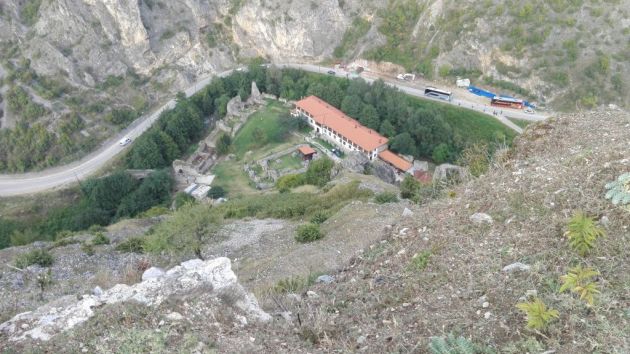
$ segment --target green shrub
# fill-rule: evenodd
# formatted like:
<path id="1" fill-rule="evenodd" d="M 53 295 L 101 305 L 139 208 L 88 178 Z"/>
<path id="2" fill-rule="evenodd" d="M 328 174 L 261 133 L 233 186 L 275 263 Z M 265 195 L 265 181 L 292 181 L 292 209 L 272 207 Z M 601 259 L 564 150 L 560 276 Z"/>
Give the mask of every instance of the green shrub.
<path id="1" fill-rule="evenodd" d="M 73 244 L 80 243 L 80 241 L 74 238 L 70 237 L 66 237 L 66 238 L 59 239 L 54 242 L 51 248 L 62 247 Z"/>
<path id="2" fill-rule="evenodd" d="M 425 269 L 428 265 L 429 260 L 432 254 L 431 251 L 425 250 L 418 254 L 413 257 L 409 265 L 409 266 L 412 270 L 421 271 Z"/>
<path id="3" fill-rule="evenodd" d="M 105 245 L 110 243 L 110 241 L 103 233 L 99 232 L 94 236 L 94 237 L 92 240 L 92 244 L 95 245 Z"/>
<path id="4" fill-rule="evenodd" d="M 320 230 L 319 226 L 315 224 L 309 223 L 310 224 L 305 224 L 298 227 L 295 238 L 297 242 L 303 243 L 312 242 L 321 239 L 324 235 Z"/>
<path id="5" fill-rule="evenodd" d="M 324 223 L 330 216 L 329 213 L 322 211 L 318 211 L 311 217 L 310 222 L 313 224 L 319 225 Z"/>
<path id="6" fill-rule="evenodd" d="M 579 295 L 580 299 L 586 301 L 589 306 L 594 305 L 595 297 L 600 291 L 598 289 L 598 284 L 592 279 L 600 273 L 590 268 L 582 268 L 581 265 L 573 268 L 565 275 L 561 277 L 563 284 L 559 290 L 559 292 L 563 292 L 569 290 Z"/>
<path id="7" fill-rule="evenodd" d="M 617 178 L 617 180 L 606 184 L 605 187 L 607 190 L 605 197 L 606 199 L 610 199 L 613 205 L 630 206 L 630 173 L 624 173 Z"/>
<path id="8" fill-rule="evenodd" d="M 374 199 L 376 203 L 382 204 L 389 203 L 393 203 L 398 202 L 398 198 L 396 194 L 392 192 L 383 192 L 378 194 L 377 194 Z"/>
<path id="9" fill-rule="evenodd" d="M 227 194 L 226 190 L 223 187 L 219 186 L 212 186 L 210 190 L 207 195 L 209 198 L 214 199 L 224 198 Z"/>
<path id="10" fill-rule="evenodd" d="M 296 293 L 308 286 L 308 282 L 303 278 L 298 276 L 294 276 L 296 277 L 287 278 L 279 280 L 274 286 L 272 290 L 277 293 Z"/>
<path id="11" fill-rule="evenodd" d="M 178 192 L 175 197 L 174 200 L 174 204 L 175 210 L 176 210 L 180 208 L 186 204 L 190 203 L 194 204 L 196 202 L 195 198 L 188 194 L 184 192 Z"/>
<path id="12" fill-rule="evenodd" d="M 20 12 L 20 17 L 23 23 L 28 26 L 31 26 L 37 22 L 39 13 L 39 8 L 41 4 L 41 0 L 27 0 L 23 6 Z"/>
<path id="13" fill-rule="evenodd" d="M 91 256 L 95 254 L 95 252 L 94 248 L 92 244 L 88 242 L 84 242 L 83 244 L 82 242 L 81 249 L 82 251 L 89 256 Z"/>
<path id="14" fill-rule="evenodd" d="M 281 177 L 276 181 L 276 188 L 282 193 L 288 192 L 293 188 L 303 185 L 306 181 L 304 174 L 288 174 Z"/>
<path id="15" fill-rule="evenodd" d="M 115 248 L 117 251 L 129 253 L 136 253 L 140 254 L 144 253 L 144 246 L 145 242 L 144 239 L 138 237 L 134 237 L 126 240 L 117 245 Z"/>
<path id="16" fill-rule="evenodd" d="M 229 134 L 223 133 L 217 140 L 216 145 L 216 149 L 218 154 L 220 155 L 224 155 L 228 153 L 231 145 L 232 144 L 232 140 Z"/>
<path id="17" fill-rule="evenodd" d="M 568 222 L 568 230 L 565 234 L 569 240 L 570 246 L 582 256 L 584 256 L 595 247 L 595 243 L 598 238 L 605 236 L 605 232 L 604 229 L 596 225 L 594 220 L 581 212 L 577 212 Z"/>
<path id="18" fill-rule="evenodd" d="M 50 267 L 54 263 L 54 259 L 48 250 L 44 249 L 36 249 L 29 252 L 22 254 L 18 256 L 15 262 L 15 266 L 19 268 L 23 269 L 31 265 L 37 264 L 42 267 Z"/>
<path id="19" fill-rule="evenodd" d="M 559 317 L 559 313 L 557 310 L 549 308 L 549 310 L 546 306 L 539 298 L 535 298 L 533 301 L 525 303 L 520 303 L 515 306 L 525 313 L 527 322 L 527 328 L 538 330 L 546 329 L 553 320 L 554 319 Z"/>
<path id="20" fill-rule="evenodd" d="M 312 161 L 311 161 L 305 174 L 305 183 L 322 187 L 330 181 L 331 177 L 331 171 L 334 165 L 333 161 L 327 158 L 322 158 Z"/>
<path id="21" fill-rule="evenodd" d="M 491 155 L 488 146 L 485 144 L 475 144 L 463 150 L 459 159 L 459 164 L 463 165 L 467 167 L 471 175 L 478 177 L 483 174 L 487 172 L 490 166 Z"/>

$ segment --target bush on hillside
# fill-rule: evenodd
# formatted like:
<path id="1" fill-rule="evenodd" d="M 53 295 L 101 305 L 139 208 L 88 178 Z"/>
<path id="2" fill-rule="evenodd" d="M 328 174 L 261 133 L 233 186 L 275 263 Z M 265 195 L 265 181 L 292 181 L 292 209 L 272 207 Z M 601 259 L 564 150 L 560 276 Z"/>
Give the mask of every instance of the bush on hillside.
<path id="1" fill-rule="evenodd" d="M 50 267 L 54 263 L 54 259 L 52 255 L 48 250 L 44 249 L 36 249 L 29 252 L 21 254 L 17 257 L 15 261 L 15 265 L 17 268 L 24 269 L 29 266 L 36 264 L 42 267 Z"/>
<path id="2" fill-rule="evenodd" d="M 322 224 L 330 217 L 329 213 L 322 211 L 318 211 L 311 217 L 310 222 L 317 225 Z"/>
<path id="3" fill-rule="evenodd" d="M 94 237 L 92 240 L 92 244 L 95 245 L 106 245 L 110 243 L 110 241 L 103 233 L 99 232 L 98 232 Z"/>
<path id="4" fill-rule="evenodd" d="M 319 226 L 315 224 L 309 223 L 310 224 L 305 224 L 298 227 L 295 238 L 297 242 L 303 243 L 312 242 L 321 239 L 324 235 L 320 230 Z"/>
<path id="5" fill-rule="evenodd" d="M 384 192 L 377 194 L 374 199 L 376 203 L 381 204 L 398 202 L 398 198 L 396 194 L 397 193 L 389 192 Z"/>
<path id="6" fill-rule="evenodd" d="M 115 247 L 115 250 L 122 252 L 129 253 L 136 253 L 140 254 L 144 253 L 144 247 L 145 243 L 144 239 L 138 237 L 134 237 L 126 240 L 122 242 Z"/>
<path id="7" fill-rule="evenodd" d="M 219 186 L 213 186 L 210 190 L 207 195 L 209 198 L 214 199 L 224 198 L 227 194 L 226 190 L 223 187 Z"/>
<path id="8" fill-rule="evenodd" d="M 178 192 L 175 197 L 174 200 L 174 204 L 175 210 L 177 210 L 183 206 L 190 203 L 192 204 L 196 203 L 196 202 L 195 198 L 188 194 L 184 192 Z"/>

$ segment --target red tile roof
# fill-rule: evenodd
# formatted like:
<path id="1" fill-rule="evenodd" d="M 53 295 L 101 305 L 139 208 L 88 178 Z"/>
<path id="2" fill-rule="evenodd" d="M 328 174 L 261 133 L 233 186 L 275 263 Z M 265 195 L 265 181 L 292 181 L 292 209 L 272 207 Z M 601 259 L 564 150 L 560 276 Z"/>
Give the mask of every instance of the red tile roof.
<path id="1" fill-rule="evenodd" d="M 432 177 L 429 171 L 415 171 L 414 174 L 415 179 L 419 181 L 424 183 L 428 183 L 432 181 Z"/>
<path id="2" fill-rule="evenodd" d="M 316 152 L 314 149 L 309 146 L 302 146 L 298 148 L 298 151 L 303 155 L 308 155 L 315 154 Z"/>
<path id="3" fill-rule="evenodd" d="M 388 150 L 383 150 L 378 156 L 384 161 L 392 165 L 398 169 L 405 172 L 411 169 L 412 165 L 410 162 L 404 159 Z"/>
<path id="4" fill-rule="evenodd" d="M 319 98 L 315 96 L 310 96 L 297 102 L 296 106 L 309 113 L 316 122 L 331 129 L 366 151 L 370 152 L 383 145 L 388 144 L 388 139 L 382 136 L 375 131 L 364 126 L 356 120 L 349 117 L 339 110 Z"/>

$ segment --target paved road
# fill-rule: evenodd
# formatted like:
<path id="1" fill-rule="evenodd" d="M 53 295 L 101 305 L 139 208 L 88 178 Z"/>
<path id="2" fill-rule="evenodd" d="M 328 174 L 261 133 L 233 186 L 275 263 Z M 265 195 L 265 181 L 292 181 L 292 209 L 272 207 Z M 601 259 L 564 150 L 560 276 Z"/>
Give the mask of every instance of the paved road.
<path id="1" fill-rule="evenodd" d="M 546 116 L 539 114 L 528 114 L 521 110 L 501 109 L 468 101 L 460 98 L 453 98 L 450 102 L 434 98 L 429 98 L 424 95 L 424 91 L 425 87 L 413 87 L 406 85 L 400 81 L 393 81 L 385 80 L 386 84 L 397 88 L 401 91 L 412 96 L 435 100 L 444 103 L 448 103 L 480 112 L 493 117 L 505 125 L 522 134 L 522 129 L 507 118 L 513 118 L 531 121 L 541 121 L 546 119 Z M 278 65 L 297 68 L 307 71 L 323 73 L 327 73 L 331 68 L 308 64 L 286 64 L 278 64 Z M 349 73 L 340 69 L 335 69 L 335 76 L 342 77 L 346 77 Z M 369 73 L 362 74 L 362 78 L 371 83 L 377 79 L 369 77 Z"/>
<path id="2" fill-rule="evenodd" d="M 117 143 L 124 137 L 137 138 L 157 120 L 162 111 L 175 107 L 175 100 L 170 100 L 159 109 L 134 121 L 130 126 L 116 136 L 104 142 L 100 148 L 82 159 L 69 164 L 31 173 L 8 175 L 0 175 L 0 196 L 14 196 L 30 194 L 57 189 L 87 178 L 101 169 L 109 162 L 128 147 L 122 147 Z M 504 115 L 494 116 L 503 123 L 518 131 L 522 130 L 507 119 L 505 115 L 520 119 L 535 120 L 542 120 L 547 117 L 539 115 L 528 115 L 521 112 L 504 112 Z M 331 69 L 325 67 L 307 64 L 285 63 L 277 66 L 290 67 L 307 71 L 324 73 Z M 450 103 L 472 109 L 492 115 L 491 108 L 461 100 L 455 99 Z M 398 82 L 386 82 L 390 85 L 397 87 L 402 91 L 413 96 L 424 97 L 423 89 L 405 86 Z M 206 86 L 214 76 L 212 75 L 200 80 L 185 91 L 187 96 L 194 94 Z M 348 73 L 337 69 L 336 76 L 345 77 Z M 226 76 L 232 73 L 232 69 L 218 74 L 218 76 Z M 375 80 L 365 76 L 366 81 L 371 82 Z"/>

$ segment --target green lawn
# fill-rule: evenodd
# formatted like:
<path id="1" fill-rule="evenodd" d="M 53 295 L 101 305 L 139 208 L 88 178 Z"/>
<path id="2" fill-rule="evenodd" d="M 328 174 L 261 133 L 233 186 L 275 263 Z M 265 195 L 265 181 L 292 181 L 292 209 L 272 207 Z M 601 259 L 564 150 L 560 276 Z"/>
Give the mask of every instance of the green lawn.
<path id="1" fill-rule="evenodd" d="M 507 118 L 515 124 L 524 129 L 525 128 L 530 124 L 534 122 L 526 120 L 514 118 Z"/>
<path id="2" fill-rule="evenodd" d="M 280 123 L 280 116 L 288 114 L 288 108 L 283 106 L 280 102 L 271 101 L 266 107 L 251 115 L 248 120 L 237 133 L 232 146 L 233 152 L 241 159 L 247 151 L 259 150 L 264 147 L 278 145 L 283 143 L 285 138 L 283 132 L 284 130 Z"/>
<path id="3" fill-rule="evenodd" d="M 278 170 L 291 169 L 298 169 L 302 167 L 302 158 L 298 155 L 294 156 L 290 153 L 281 157 L 278 162 L 274 161 L 270 161 L 269 166 L 270 168 Z"/>
<path id="4" fill-rule="evenodd" d="M 237 158 L 222 162 L 213 167 L 212 172 L 216 177 L 214 184 L 225 188 L 228 192 L 228 197 L 233 198 L 260 193 L 243 170 L 244 165 L 276 152 L 281 151 L 300 142 L 299 138 L 291 134 L 287 134 L 282 124 L 280 117 L 288 113 L 288 108 L 275 101 L 270 101 L 268 105 L 251 115 L 248 120 L 237 133 L 233 141 L 231 152 L 235 154 Z M 252 154 L 246 154 L 249 150 Z M 287 164 L 292 162 L 286 160 Z"/>
<path id="5" fill-rule="evenodd" d="M 331 150 L 335 147 L 332 144 L 325 140 L 320 138 L 316 138 L 315 141 L 316 141 L 323 146 L 323 147 L 329 149 L 327 150 Z"/>
<path id="6" fill-rule="evenodd" d="M 228 194 L 227 197 L 231 199 L 247 195 L 255 194 L 257 191 L 248 177 L 243 170 L 243 165 L 233 161 L 225 161 L 220 163 L 213 167 L 212 172 L 216 176 L 214 181 L 213 186 L 220 186 L 226 190 Z"/>
<path id="7" fill-rule="evenodd" d="M 409 97 L 415 107 L 436 107 L 452 128 L 454 135 L 459 136 L 466 142 L 472 144 L 480 142 L 494 142 L 505 138 L 507 143 L 511 143 L 517 133 L 497 120 L 484 114 L 467 109 L 453 106 L 438 102 L 413 97 Z"/>

